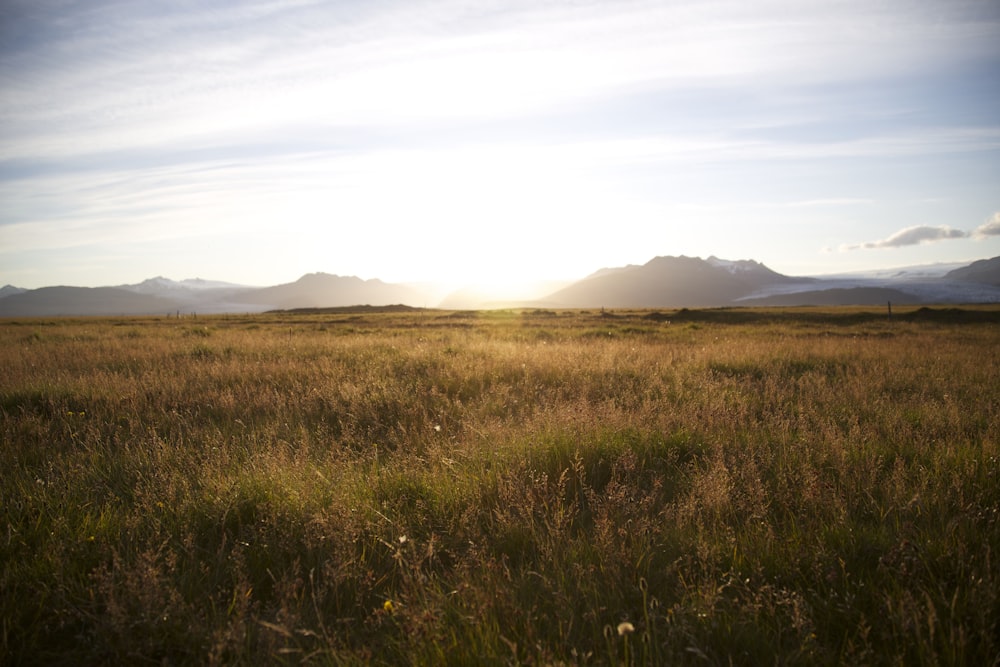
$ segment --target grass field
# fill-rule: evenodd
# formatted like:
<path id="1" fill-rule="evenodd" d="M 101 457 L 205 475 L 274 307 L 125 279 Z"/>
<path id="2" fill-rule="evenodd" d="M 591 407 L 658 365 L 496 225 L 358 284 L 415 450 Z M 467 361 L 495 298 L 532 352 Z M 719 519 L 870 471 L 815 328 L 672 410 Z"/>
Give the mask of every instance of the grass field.
<path id="1" fill-rule="evenodd" d="M 0 662 L 10 664 L 796 664 L 1000 665 L 1000 307 L 885 312 L 845 309 L 674 311 L 321 312 L 226 317 L 20 320 L 0 322 L 0 597 Z"/>

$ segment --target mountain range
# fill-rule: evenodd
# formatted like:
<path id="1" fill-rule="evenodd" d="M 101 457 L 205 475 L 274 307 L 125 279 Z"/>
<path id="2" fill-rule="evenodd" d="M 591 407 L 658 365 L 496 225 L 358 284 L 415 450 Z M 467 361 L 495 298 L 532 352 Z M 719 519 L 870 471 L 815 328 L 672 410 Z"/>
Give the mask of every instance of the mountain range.
<path id="1" fill-rule="evenodd" d="M 0 289 L 0 317 L 241 313 L 310 308 L 400 304 L 465 309 L 509 307 L 632 308 L 664 308 L 775 305 L 861 305 L 945 303 L 1000 303 L 1000 256 L 963 265 L 932 265 L 861 273 L 814 277 L 795 277 L 779 274 L 757 261 L 660 255 L 643 264 L 601 269 L 576 282 L 556 287 L 541 298 L 499 298 L 461 289 L 440 299 L 424 287 L 319 273 L 306 274 L 295 282 L 267 287 L 253 287 L 224 282 L 195 279 L 176 281 L 158 276 L 137 284 L 93 288 L 62 286 L 25 289 L 8 285 Z"/>

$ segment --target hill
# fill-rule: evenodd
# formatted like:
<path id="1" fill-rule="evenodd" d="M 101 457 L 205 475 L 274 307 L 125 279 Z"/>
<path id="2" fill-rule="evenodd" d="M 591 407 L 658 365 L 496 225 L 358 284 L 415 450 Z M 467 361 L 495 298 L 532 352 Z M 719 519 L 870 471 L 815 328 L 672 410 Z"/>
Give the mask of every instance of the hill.
<path id="1" fill-rule="evenodd" d="M 979 260 L 965 267 L 959 268 L 951 271 L 946 274 L 945 278 L 955 280 L 974 282 L 996 286 L 1000 286 L 1000 256 L 989 259 Z"/>
<path id="2" fill-rule="evenodd" d="M 65 286 L 54 286 L 25 291 L 0 298 L 0 316 L 42 317 L 47 316 L 122 315 L 166 314 L 176 310 L 177 302 L 159 296 L 138 294 L 126 289 L 115 287 L 102 287 L 92 288 Z"/>
<path id="3" fill-rule="evenodd" d="M 325 273 L 309 273 L 292 282 L 263 288 L 201 279 L 176 281 L 159 276 L 135 284 L 92 288 L 61 286 L 28 290 L 8 285 L 0 289 L 0 317 L 263 312 L 269 310 L 399 305 L 464 310 L 522 307 L 537 308 L 688 308 L 725 306 L 844 305 L 951 303 L 1000 303 L 1000 256 L 966 265 L 933 265 L 819 277 L 787 277 L 754 260 L 727 260 L 716 257 L 658 256 L 641 265 L 603 268 L 574 283 L 517 284 L 516 279 L 506 290 L 467 288 L 445 293 L 431 285 L 407 285 Z"/>
<path id="4" fill-rule="evenodd" d="M 383 282 L 377 279 L 365 280 L 352 276 L 345 277 L 323 273 L 311 273 L 303 276 L 295 282 L 243 292 L 235 297 L 235 302 L 271 309 L 326 308 L 365 304 L 379 306 L 395 304 L 419 305 L 423 299 L 419 293 L 407 287 Z"/>
<path id="5" fill-rule="evenodd" d="M 616 307 L 620 308 L 699 307 L 728 305 L 758 290 L 775 285 L 784 285 L 794 282 L 811 282 L 808 278 L 796 279 L 778 274 L 762 264 L 751 260 L 729 261 L 712 257 L 705 259 L 682 256 L 654 257 L 642 266 L 632 265 L 616 269 L 603 269 L 584 279 L 546 297 L 547 303 L 564 307 Z"/>
<path id="6" fill-rule="evenodd" d="M 601 269 L 582 280 L 543 299 L 546 307 L 671 308 L 739 305 L 750 306 L 813 305 L 870 305 L 890 302 L 904 304 L 941 303 L 1000 303 L 1000 257 L 949 270 L 938 267 L 910 267 L 905 270 L 888 270 L 824 277 L 795 277 L 783 275 L 754 260 L 724 260 L 713 256 L 706 259 L 681 257 L 657 257 L 645 264 Z"/>

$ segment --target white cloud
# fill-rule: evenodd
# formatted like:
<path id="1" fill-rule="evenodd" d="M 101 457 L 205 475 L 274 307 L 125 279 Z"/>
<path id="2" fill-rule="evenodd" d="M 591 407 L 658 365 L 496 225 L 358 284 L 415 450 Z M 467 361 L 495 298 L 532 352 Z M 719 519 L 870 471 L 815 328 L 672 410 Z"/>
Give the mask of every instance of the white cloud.
<path id="1" fill-rule="evenodd" d="M 970 235 L 978 239 L 984 239 L 991 236 L 1000 236 L 1000 212 L 996 212 L 989 220 L 978 227 Z"/>
<path id="2" fill-rule="evenodd" d="M 846 246 L 845 250 L 887 248 L 892 248 L 909 246 L 967 237 L 969 233 L 946 226 L 936 226 L 920 225 L 910 227 L 900 230 L 886 238 L 881 240 Z"/>

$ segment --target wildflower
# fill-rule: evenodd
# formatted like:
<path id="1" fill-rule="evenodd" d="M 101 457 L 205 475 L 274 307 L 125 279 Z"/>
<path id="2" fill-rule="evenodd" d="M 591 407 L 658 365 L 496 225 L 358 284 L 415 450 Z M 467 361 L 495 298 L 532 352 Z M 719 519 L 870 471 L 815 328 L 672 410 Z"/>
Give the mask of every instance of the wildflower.
<path id="1" fill-rule="evenodd" d="M 624 636 L 630 634 L 635 630 L 634 625 L 627 621 L 625 621 L 618 624 L 617 628 L 618 636 Z"/>
<path id="2" fill-rule="evenodd" d="M 408 537 L 406 535 L 403 535 L 399 536 L 398 540 L 401 545 L 404 544 L 408 541 Z"/>
<path id="3" fill-rule="evenodd" d="M 384 612 L 391 615 L 394 611 L 394 606 L 391 600 L 387 599 L 383 604 L 383 608 Z"/>

